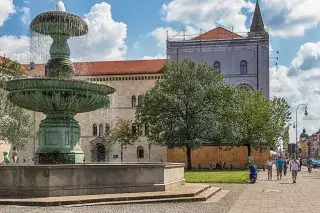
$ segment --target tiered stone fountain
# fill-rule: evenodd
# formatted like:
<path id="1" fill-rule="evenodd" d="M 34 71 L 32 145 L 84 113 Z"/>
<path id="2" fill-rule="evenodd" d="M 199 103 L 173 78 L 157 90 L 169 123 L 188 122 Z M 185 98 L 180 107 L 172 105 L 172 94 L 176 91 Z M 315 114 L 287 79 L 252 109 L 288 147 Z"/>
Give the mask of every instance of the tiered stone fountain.
<path id="1" fill-rule="evenodd" d="M 45 12 L 35 17 L 30 26 L 31 31 L 49 36 L 54 40 L 50 49 L 51 60 L 47 61 L 45 78 L 38 78 L 18 79 L 6 82 L 5 88 L 9 93 L 9 100 L 22 108 L 46 114 L 46 118 L 41 122 L 39 130 L 39 142 L 36 165 L 8 165 L 0 166 L 0 196 L 7 196 L 38 197 L 109 193 L 155 191 L 164 191 L 184 184 L 184 164 L 136 164 L 132 163 L 114 164 L 82 164 L 84 156 L 79 143 L 80 135 L 80 128 L 78 123 L 74 118 L 75 114 L 96 110 L 110 104 L 108 95 L 114 93 L 115 89 L 106 85 L 101 85 L 73 79 L 74 68 L 70 59 L 70 51 L 67 41 L 70 37 L 85 35 L 88 31 L 88 26 L 79 16 L 65 12 L 63 2 L 58 2 L 57 11 Z"/>

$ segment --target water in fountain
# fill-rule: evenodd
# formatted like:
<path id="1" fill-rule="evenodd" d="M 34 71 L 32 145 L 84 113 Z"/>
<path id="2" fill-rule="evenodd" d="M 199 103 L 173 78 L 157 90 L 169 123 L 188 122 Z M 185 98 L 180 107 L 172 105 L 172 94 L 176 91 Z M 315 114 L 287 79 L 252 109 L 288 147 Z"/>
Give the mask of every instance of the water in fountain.
<path id="1" fill-rule="evenodd" d="M 5 89 L 10 92 L 9 97 L 11 101 L 19 106 L 29 110 L 37 111 L 46 114 L 46 119 L 41 122 L 39 130 L 39 141 L 37 154 L 39 163 L 82 163 L 84 155 L 79 143 L 80 137 L 80 127 L 78 123 L 73 117 L 78 113 L 88 112 L 99 109 L 109 104 L 109 99 L 108 95 L 116 91 L 111 87 L 94 83 L 90 83 L 73 79 L 74 75 L 74 67 L 70 59 L 70 49 L 68 45 L 68 38 L 76 36 L 81 36 L 87 34 L 88 30 L 88 26 L 79 16 L 64 12 L 63 2 L 59 2 L 57 6 L 57 11 L 51 11 L 40 14 L 31 22 L 30 27 L 35 42 L 31 48 L 39 49 L 46 42 L 52 44 L 49 51 L 50 57 L 46 65 L 45 78 L 31 79 L 20 79 L 6 82 Z M 38 56 L 37 60 L 43 61 L 47 54 L 42 51 Z M 48 37 L 51 37 L 52 41 L 48 42 Z M 38 34 L 44 35 L 43 37 Z"/>

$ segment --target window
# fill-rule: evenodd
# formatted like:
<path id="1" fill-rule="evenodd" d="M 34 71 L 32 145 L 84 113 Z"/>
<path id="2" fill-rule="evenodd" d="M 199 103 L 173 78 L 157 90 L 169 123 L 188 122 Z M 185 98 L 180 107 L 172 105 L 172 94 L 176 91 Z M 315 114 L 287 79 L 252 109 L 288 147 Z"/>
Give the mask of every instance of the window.
<path id="1" fill-rule="evenodd" d="M 143 135 L 143 124 L 139 123 L 138 126 L 138 133 L 139 135 Z"/>
<path id="2" fill-rule="evenodd" d="M 93 124 L 93 136 L 97 136 L 97 124 Z"/>
<path id="3" fill-rule="evenodd" d="M 140 145 L 137 149 L 137 158 L 142 159 L 140 158 L 144 158 L 144 148 L 141 146 Z"/>
<path id="4" fill-rule="evenodd" d="M 105 135 L 109 135 L 110 129 L 110 125 L 108 124 L 106 124 L 105 129 Z"/>
<path id="5" fill-rule="evenodd" d="M 137 129 L 136 124 L 132 124 L 132 134 L 137 134 Z"/>
<path id="6" fill-rule="evenodd" d="M 103 136 L 103 124 L 99 124 L 99 137 Z"/>
<path id="7" fill-rule="evenodd" d="M 221 68 L 220 62 L 219 61 L 215 61 L 213 67 L 214 65 L 214 70 L 220 70 Z"/>
<path id="8" fill-rule="evenodd" d="M 136 107 L 136 96 L 134 94 L 132 97 L 132 107 Z"/>
<path id="9" fill-rule="evenodd" d="M 144 96 L 140 95 L 138 97 L 138 106 L 142 105 L 143 101 L 143 97 Z"/>
<path id="10" fill-rule="evenodd" d="M 240 74 L 242 75 L 246 75 L 247 73 L 247 62 L 243 60 L 243 61 L 240 62 Z"/>

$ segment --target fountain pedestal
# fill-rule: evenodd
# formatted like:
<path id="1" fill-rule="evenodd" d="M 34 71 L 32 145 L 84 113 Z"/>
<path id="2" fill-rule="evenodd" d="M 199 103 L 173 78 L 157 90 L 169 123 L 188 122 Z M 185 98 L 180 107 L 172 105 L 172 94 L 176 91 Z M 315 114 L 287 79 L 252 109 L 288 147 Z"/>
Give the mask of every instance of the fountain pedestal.
<path id="1" fill-rule="evenodd" d="M 39 132 L 39 139 L 37 155 L 37 160 L 39 164 L 62 164 L 83 163 L 84 155 L 80 145 L 80 127 L 77 121 L 73 117 L 73 113 L 57 113 L 47 114 L 46 120 L 45 118 L 40 125 Z"/>

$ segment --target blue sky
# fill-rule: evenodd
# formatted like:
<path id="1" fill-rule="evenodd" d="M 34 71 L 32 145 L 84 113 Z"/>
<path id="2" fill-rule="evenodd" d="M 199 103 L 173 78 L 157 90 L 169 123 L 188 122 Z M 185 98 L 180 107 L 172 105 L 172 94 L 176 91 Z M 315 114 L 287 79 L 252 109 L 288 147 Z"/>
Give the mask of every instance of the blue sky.
<path id="1" fill-rule="evenodd" d="M 221 25 L 228 29 L 234 28 L 234 32 L 247 32 L 251 22 L 256 0 L 107 0 L 64 0 L 67 11 L 78 14 L 86 20 L 89 26 L 90 33 L 86 39 L 69 41 L 73 53 L 72 58 L 76 60 L 111 60 L 164 58 L 165 48 L 166 30 L 171 36 L 186 28 L 186 34 L 198 34 L 200 28 L 207 31 Z M 301 103 L 308 103 L 310 114 L 306 117 L 302 116 L 304 111 L 298 111 L 299 131 L 305 126 L 308 132 L 317 131 L 320 127 L 320 19 L 320 0 L 260 0 L 260 6 L 265 24 L 270 35 L 270 43 L 273 50 L 280 52 L 278 61 L 271 57 L 270 70 L 270 85 L 271 95 L 284 96 L 292 107 L 292 112 L 296 112 L 295 107 Z M 31 59 L 28 53 L 29 47 L 28 26 L 32 18 L 39 13 L 55 9 L 56 0 L 0 0 L 0 55 L 6 55 L 21 62 L 28 63 Z M 276 53 L 271 53 L 270 56 L 276 57 Z M 274 66 L 276 61 L 279 66 Z"/>

